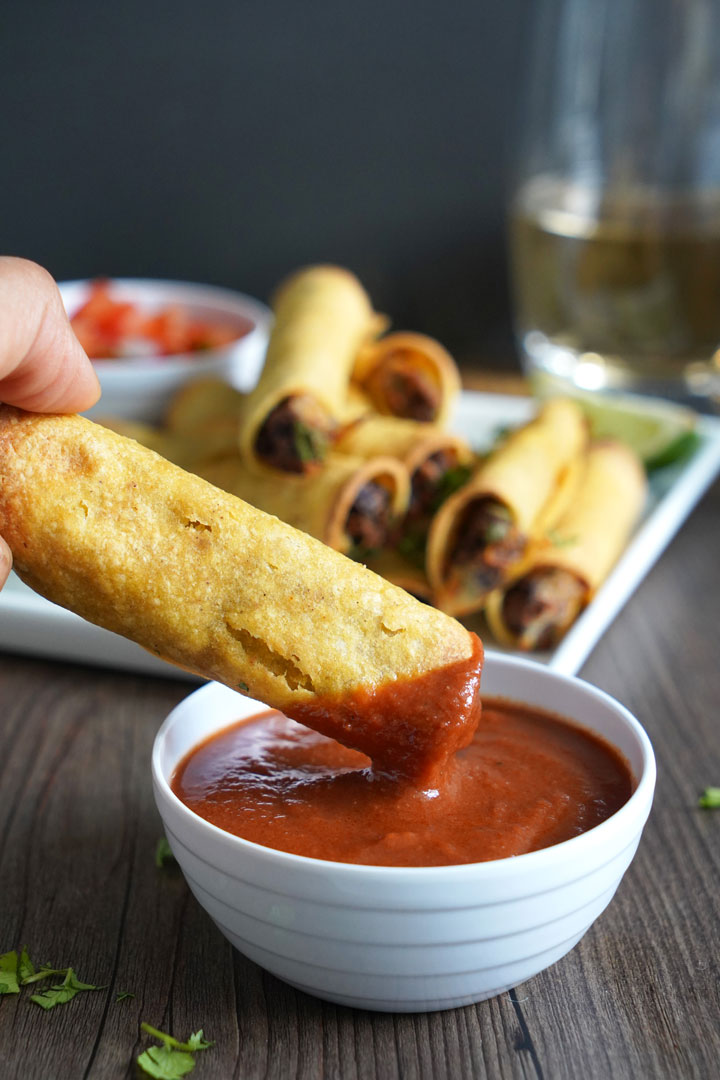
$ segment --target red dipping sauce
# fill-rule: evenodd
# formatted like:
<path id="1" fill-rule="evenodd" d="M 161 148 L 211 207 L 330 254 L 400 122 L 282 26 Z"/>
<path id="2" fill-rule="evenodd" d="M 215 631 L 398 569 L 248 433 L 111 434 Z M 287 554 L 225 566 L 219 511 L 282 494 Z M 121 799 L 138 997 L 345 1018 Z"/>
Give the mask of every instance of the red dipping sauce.
<path id="1" fill-rule="evenodd" d="M 173 791 L 191 810 L 223 830 L 268 847 L 318 859 L 383 866 L 433 866 L 488 861 L 546 848 L 586 831 L 611 816 L 630 798 L 635 786 L 628 764 L 611 745 L 567 721 L 544 711 L 500 699 L 484 699 L 481 723 L 470 745 L 458 751 L 434 786 L 424 787 L 406 779 L 373 773 L 368 758 L 271 710 L 227 728 L 196 747 L 181 762 L 172 781 Z"/>

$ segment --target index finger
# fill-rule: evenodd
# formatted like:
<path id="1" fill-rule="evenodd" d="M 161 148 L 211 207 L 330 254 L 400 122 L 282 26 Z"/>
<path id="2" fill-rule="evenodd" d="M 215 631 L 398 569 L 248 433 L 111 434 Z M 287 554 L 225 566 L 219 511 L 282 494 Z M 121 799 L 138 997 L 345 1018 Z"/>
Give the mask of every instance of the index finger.
<path id="1" fill-rule="evenodd" d="M 23 259 L 0 256 L 0 401 L 36 412 L 75 412 L 90 408 L 100 397 L 100 387 L 94 370 L 72 330 L 56 284 L 50 274 L 35 263 Z"/>

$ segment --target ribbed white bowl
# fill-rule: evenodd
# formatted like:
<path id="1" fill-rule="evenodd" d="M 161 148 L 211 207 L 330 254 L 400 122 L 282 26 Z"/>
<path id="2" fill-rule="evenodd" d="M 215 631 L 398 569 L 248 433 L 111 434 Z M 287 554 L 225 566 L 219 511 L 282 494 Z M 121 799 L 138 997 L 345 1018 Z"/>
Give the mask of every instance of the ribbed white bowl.
<path id="1" fill-rule="evenodd" d="M 184 754 L 207 736 L 263 707 L 216 683 L 190 694 L 168 717 L 156 737 L 152 760 L 155 797 L 172 849 L 195 896 L 227 938 L 244 954 L 297 988 L 341 1004 L 385 1011 L 427 1011 L 456 1007 L 491 997 L 541 971 L 569 951 L 608 904 L 635 852 L 651 806 L 655 780 L 655 762 L 649 739 L 635 718 L 610 696 L 578 679 L 560 675 L 532 662 L 488 653 L 482 691 L 550 709 L 605 737 L 626 756 L 638 783 L 629 802 L 604 823 L 582 835 L 548 849 L 508 859 L 458 866 L 419 868 L 368 867 L 316 860 L 280 852 L 234 837 L 195 815 L 173 793 L 168 783 Z"/>
<path id="2" fill-rule="evenodd" d="M 85 414 L 93 418 L 110 416 L 152 423 L 162 419 L 169 400 L 186 382 L 209 376 L 222 378 L 241 391 L 253 389 L 263 365 L 272 319 L 271 311 L 261 301 L 233 290 L 217 286 L 156 279 L 112 279 L 112 295 L 116 300 L 130 302 L 145 310 L 152 311 L 176 305 L 188 310 L 194 317 L 224 324 L 247 319 L 253 327 L 243 336 L 225 345 L 199 352 L 161 357 L 96 360 L 94 366 L 102 388 L 101 401 Z M 65 309 L 72 316 L 88 297 L 91 283 L 88 279 L 58 283 Z"/>

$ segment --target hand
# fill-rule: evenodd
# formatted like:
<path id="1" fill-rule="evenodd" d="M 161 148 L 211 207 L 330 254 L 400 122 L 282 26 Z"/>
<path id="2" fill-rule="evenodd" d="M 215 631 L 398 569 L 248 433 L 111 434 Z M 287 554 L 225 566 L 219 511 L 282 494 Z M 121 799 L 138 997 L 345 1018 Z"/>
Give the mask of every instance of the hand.
<path id="1" fill-rule="evenodd" d="M 93 367 L 73 333 L 54 280 L 43 268 L 27 260 L 0 256 L 0 401 L 36 412 L 77 412 L 91 407 L 100 397 L 100 387 Z M 12 557 L 8 547 L 0 537 L 0 588 L 4 584 L 11 567 Z"/>

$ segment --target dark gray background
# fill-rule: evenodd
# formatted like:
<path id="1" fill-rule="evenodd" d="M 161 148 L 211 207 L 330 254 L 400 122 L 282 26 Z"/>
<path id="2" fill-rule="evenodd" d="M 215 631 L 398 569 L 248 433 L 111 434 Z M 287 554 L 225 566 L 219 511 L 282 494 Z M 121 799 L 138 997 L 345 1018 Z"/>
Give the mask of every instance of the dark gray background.
<path id="1" fill-rule="evenodd" d="M 94 3 L 29 2 L 3 5 L 1 63 L 2 251 L 37 259 L 59 279 L 96 275 L 163 276 L 227 284 L 266 298 L 275 283 L 292 268 L 314 261 L 336 261 L 358 272 L 378 307 L 391 313 L 396 325 L 436 334 L 464 360 L 480 356 L 493 360 L 511 353 L 504 228 L 507 163 L 516 117 L 515 101 L 529 4 L 526 0 L 460 0 L 456 2 L 289 0 L 266 4 L 236 0 Z"/>

